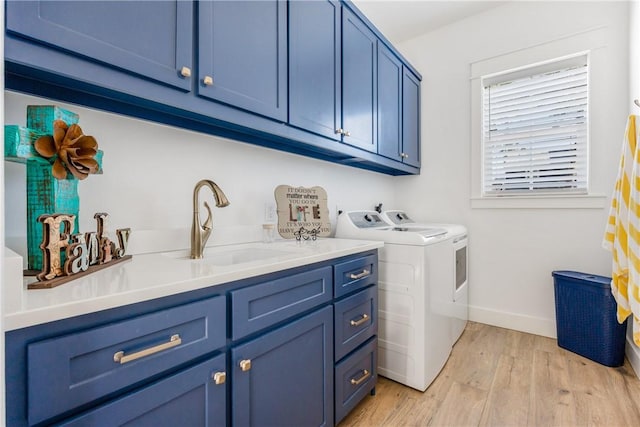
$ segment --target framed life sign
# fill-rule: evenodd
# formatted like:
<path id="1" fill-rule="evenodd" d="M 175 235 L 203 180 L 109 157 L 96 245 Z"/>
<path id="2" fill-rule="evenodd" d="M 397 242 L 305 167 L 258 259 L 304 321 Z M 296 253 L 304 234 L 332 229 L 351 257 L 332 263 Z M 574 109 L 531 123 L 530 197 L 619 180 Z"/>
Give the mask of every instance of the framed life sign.
<path id="1" fill-rule="evenodd" d="M 316 186 L 310 188 L 281 185 L 274 190 L 277 207 L 278 221 L 278 232 L 283 238 L 288 239 L 306 240 L 329 236 L 331 232 L 331 228 L 327 203 L 327 193 L 322 187 Z"/>

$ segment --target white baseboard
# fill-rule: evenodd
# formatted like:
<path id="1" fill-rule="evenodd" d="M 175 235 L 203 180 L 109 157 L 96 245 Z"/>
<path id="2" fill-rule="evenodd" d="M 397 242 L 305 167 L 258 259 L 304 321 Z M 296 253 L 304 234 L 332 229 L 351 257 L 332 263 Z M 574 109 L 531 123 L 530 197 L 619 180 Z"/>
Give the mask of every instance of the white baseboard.
<path id="1" fill-rule="evenodd" d="M 505 328 L 519 331 L 548 337 L 553 338 L 557 338 L 555 319 L 548 319 L 495 310 L 469 305 L 469 320 L 477 322 Z"/>

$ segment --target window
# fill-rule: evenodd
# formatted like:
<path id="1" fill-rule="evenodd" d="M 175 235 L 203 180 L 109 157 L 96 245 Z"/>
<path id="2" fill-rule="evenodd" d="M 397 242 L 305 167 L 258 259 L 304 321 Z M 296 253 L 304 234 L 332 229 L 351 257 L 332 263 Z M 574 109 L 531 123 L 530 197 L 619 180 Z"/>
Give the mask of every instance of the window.
<path id="1" fill-rule="evenodd" d="M 483 197 L 561 194 L 586 194 L 588 189 L 588 161 L 587 157 L 588 125 L 588 64 L 586 55 L 579 56 L 523 68 L 513 71 L 483 77 L 482 136 L 483 177 L 482 188 Z"/>

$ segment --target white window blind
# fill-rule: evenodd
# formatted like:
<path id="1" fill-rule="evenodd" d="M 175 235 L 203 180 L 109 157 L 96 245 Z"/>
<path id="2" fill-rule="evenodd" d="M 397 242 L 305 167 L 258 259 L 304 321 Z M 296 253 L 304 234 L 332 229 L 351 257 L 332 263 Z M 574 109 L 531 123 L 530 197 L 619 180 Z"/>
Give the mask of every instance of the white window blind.
<path id="1" fill-rule="evenodd" d="M 581 56 L 527 68 L 499 75 L 483 78 L 483 192 L 485 196 L 531 195 L 555 193 L 586 193 L 588 188 L 587 130 L 588 82 L 587 55 Z"/>

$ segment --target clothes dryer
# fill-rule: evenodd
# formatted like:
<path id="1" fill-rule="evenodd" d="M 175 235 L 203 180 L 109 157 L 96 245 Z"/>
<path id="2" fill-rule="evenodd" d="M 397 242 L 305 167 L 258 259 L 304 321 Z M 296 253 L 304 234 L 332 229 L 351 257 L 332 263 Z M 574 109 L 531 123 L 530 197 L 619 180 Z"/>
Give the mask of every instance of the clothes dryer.
<path id="1" fill-rule="evenodd" d="M 458 340 L 465 328 L 468 320 L 468 294 L 469 290 L 468 277 L 468 234 L 465 226 L 457 224 L 452 224 L 417 222 L 410 217 L 406 212 L 399 210 L 386 210 L 379 215 L 389 224 L 409 230 L 427 228 L 441 228 L 447 230 L 447 240 L 450 246 L 448 254 L 437 261 L 433 260 L 434 267 L 432 289 L 445 288 L 445 297 L 441 302 L 441 309 L 444 315 L 450 318 L 451 339 L 452 345 Z M 442 295 L 438 291 L 436 295 Z"/>
<path id="2" fill-rule="evenodd" d="M 380 214 L 374 211 L 355 211 L 339 214 L 335 237 L 382 241 L 386 244 L 379 250 L 378 261 L 379 266 L 378 287 L 379 297 L 378 374 L 422 391 L 426 390 L 445 364 L 451 352 L 451 342 L 450 319 L 441 313 L 439 300 L 446 298 L 431 289 L 432 280 L 442 280 L 434 275 L 437 271 L 434 265 L 447 258 L 451 246 L 446 229 L 439 227 L 422 227 L 412 226 L 411 230 L 403 226 L 390 225 L 383 220 Z"/>

